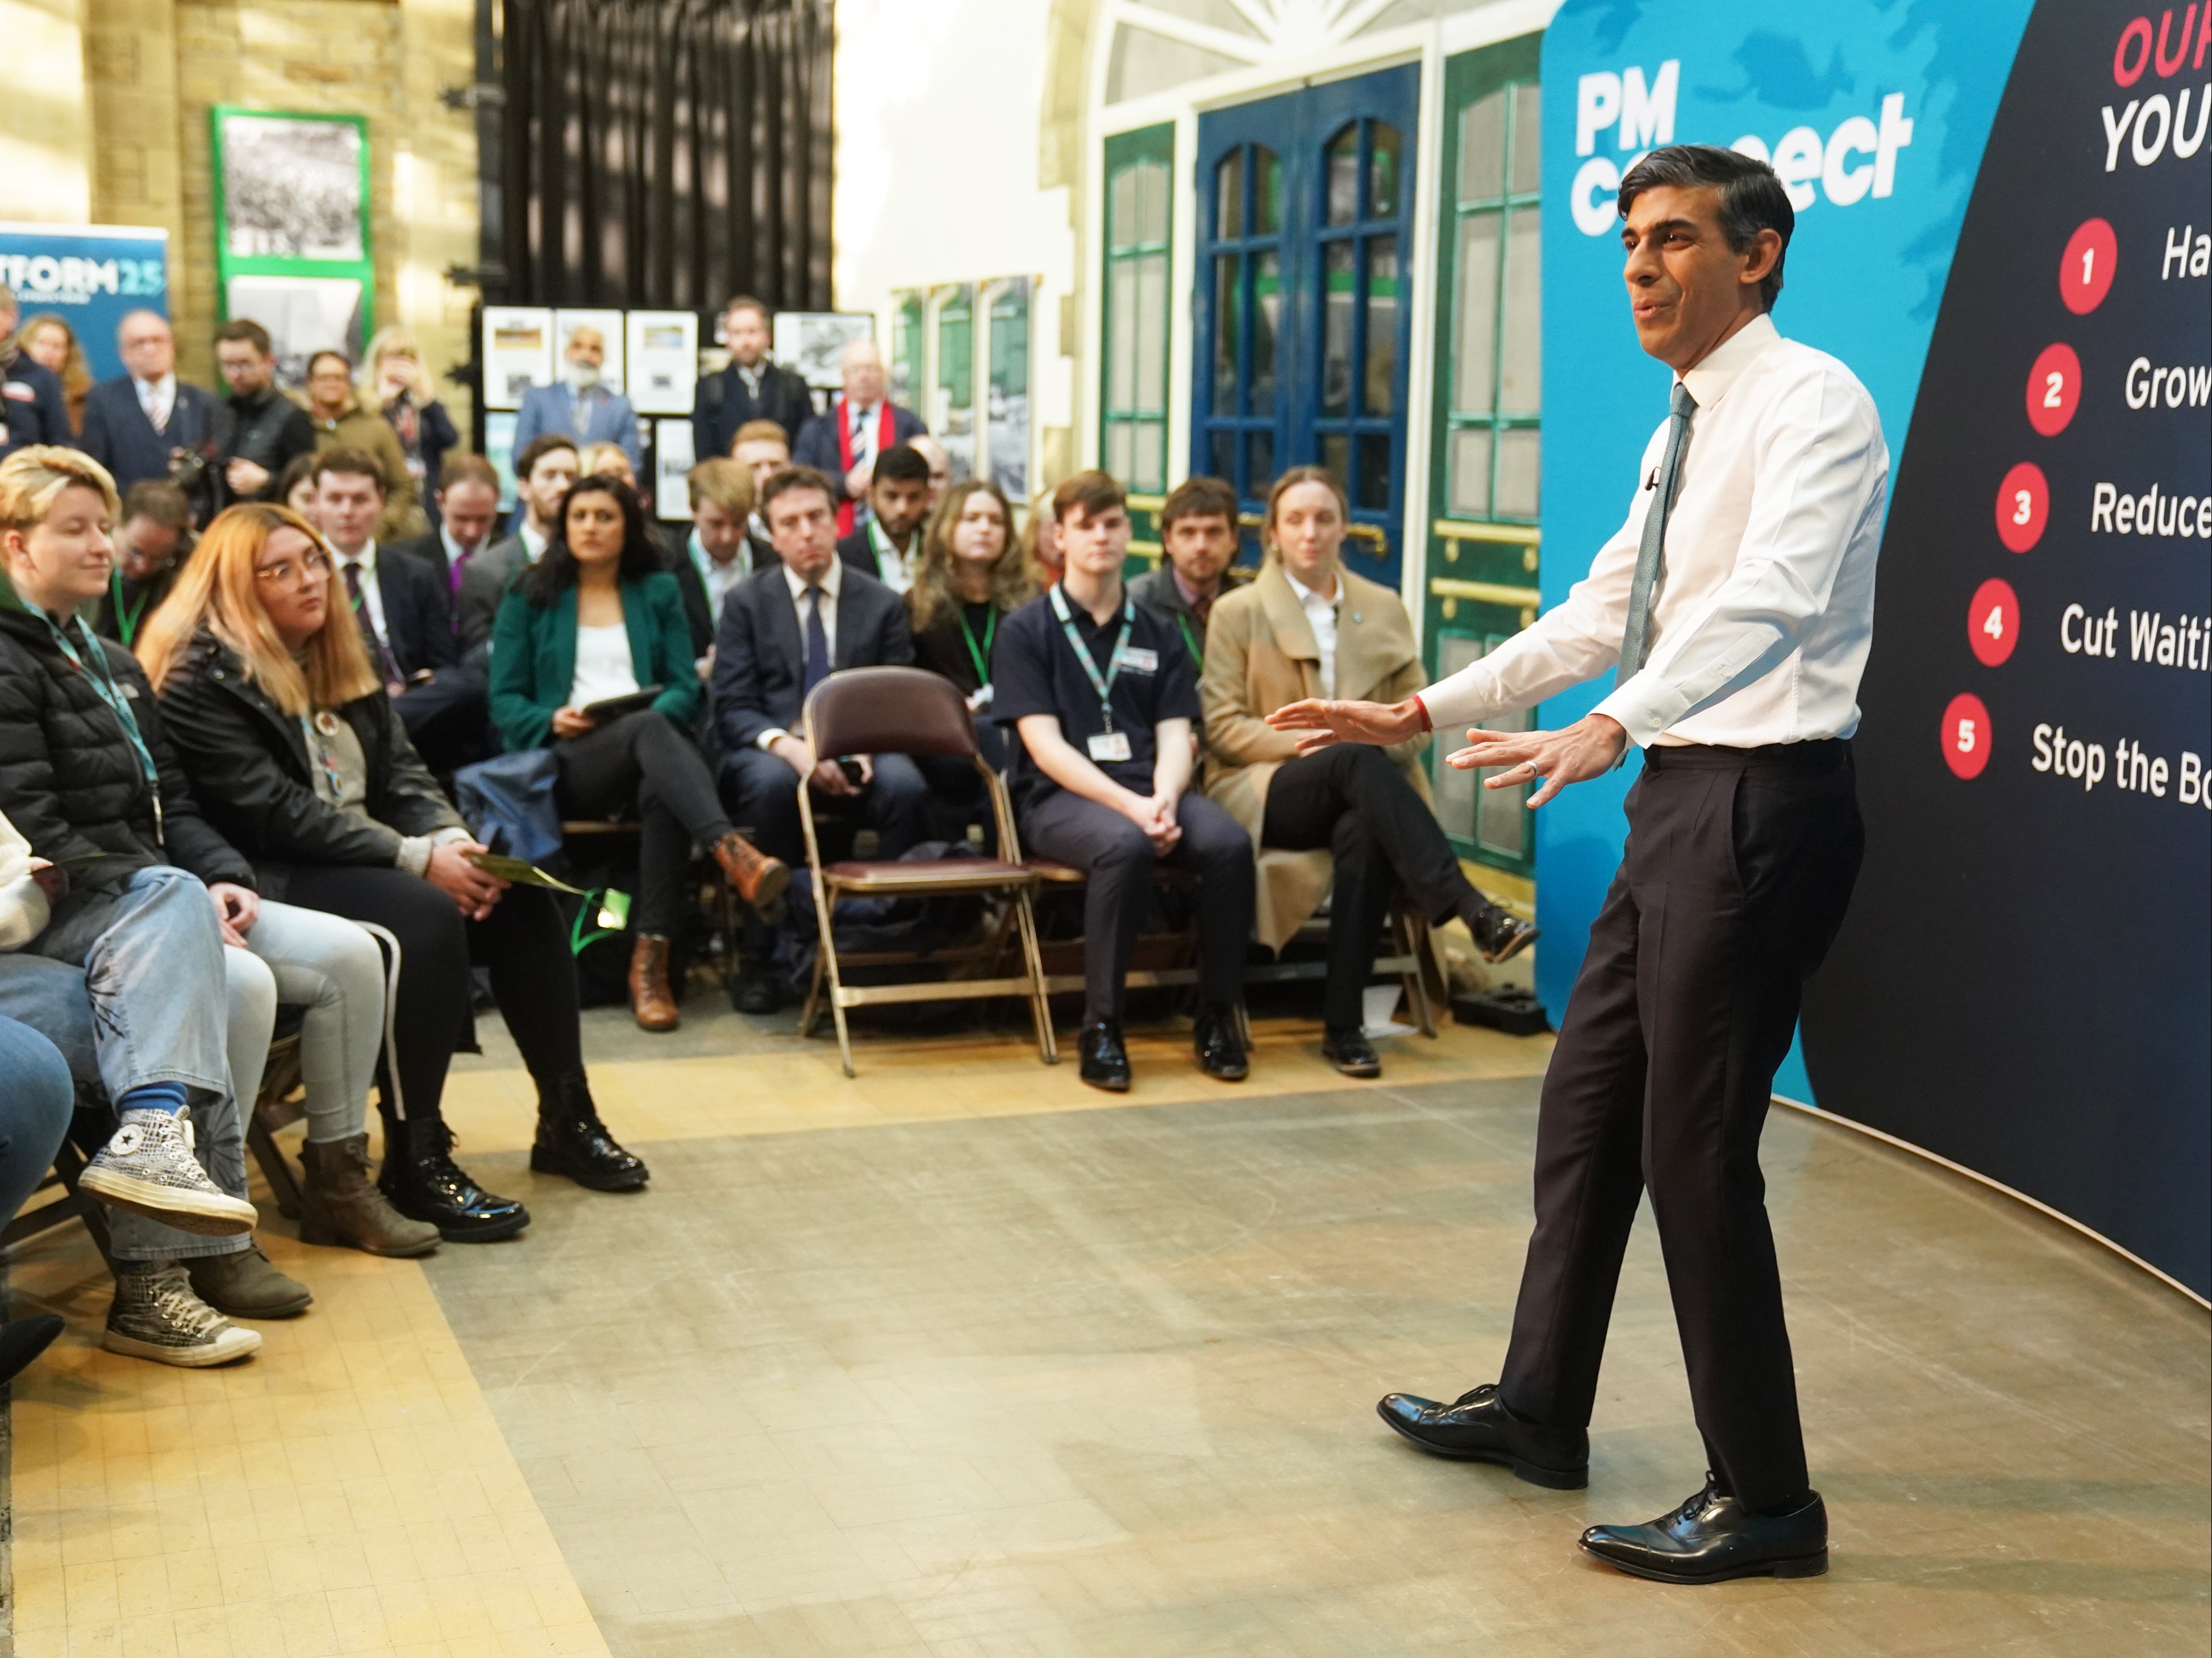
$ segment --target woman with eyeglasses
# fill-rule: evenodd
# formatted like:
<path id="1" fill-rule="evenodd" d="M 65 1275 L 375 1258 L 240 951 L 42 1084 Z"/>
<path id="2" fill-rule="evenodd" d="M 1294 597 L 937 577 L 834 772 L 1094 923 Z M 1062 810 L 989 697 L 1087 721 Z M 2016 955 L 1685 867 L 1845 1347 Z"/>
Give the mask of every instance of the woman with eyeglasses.
<path id="1" fill-rule="evenodd" d="M 396 1209 L 456 1242 L 485 1242 L 520 1232 L 530 1218 L 522 1202 L 488 1192 L 453 1163 L 441 1101 L 453 1053 L 473 1044 L 471 963 L 481 962 L 539 1095 L 532 1167 L 599 1190 L 634 1190 L 647 1183 L 647 1167 L 617 1144 L 598 1116 L 586 1079 L 568 928 L 547 890 L 504 883 L 471 861 L 484 852 L 417 756 L 369 659 L 329 547 L 303 519 L 270 503 L 233 507 L 215 520 L 139 647 L 185 767 L 219 828 L 251 859 L 264 890 L 296 905 L 350 918 L 380 934 L 391 957 L 384 1162 L 377 1184 Z"/>

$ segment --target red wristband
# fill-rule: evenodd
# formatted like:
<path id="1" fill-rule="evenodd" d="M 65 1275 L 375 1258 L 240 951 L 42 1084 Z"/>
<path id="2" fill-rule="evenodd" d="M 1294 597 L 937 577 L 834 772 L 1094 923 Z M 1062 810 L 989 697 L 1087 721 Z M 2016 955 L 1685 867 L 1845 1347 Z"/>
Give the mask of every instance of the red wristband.
<path id="1" fill-rule="evenodd" d="M 1416 704 L 1422 732 L 1425 733 L 1432 732 L 1433 727 L 1431 716 L 1422 698 L 1416 693 L 1413 698 Z"/>

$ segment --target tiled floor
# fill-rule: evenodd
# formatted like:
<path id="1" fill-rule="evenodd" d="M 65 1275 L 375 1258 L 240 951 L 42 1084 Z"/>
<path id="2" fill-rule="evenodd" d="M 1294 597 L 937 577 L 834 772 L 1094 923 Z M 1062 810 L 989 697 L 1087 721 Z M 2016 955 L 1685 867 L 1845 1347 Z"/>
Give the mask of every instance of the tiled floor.
<path id="1" fill-rule="evenodd" d="M 1391 1385 L 1448 1394 L 1494 1373 L 1525 1237 L 1534 1079 L 1545 1048 L 1464 1031 L 1392 1044 L 1385 1084 L 1344 1085 L 1315 1064 L 1304 1027 L 1267 1029 L 1252 1085 L 1206 1084 L 1169 1035 L 1139 1047 L 1139 1089 L 1117 1106 L 995 1037 L 865 1042 L 855 1083 L 836 1074 L 833 1050 L 695 1014 L 679 1042 L 656 1047 L 597 1013 L 590 1038 L 606 1114 L 654 1163 L 649 1194 L 604 1198 L 526 1172 L 527 1090 L 496 1041 L 453 1084 L 464 1161 L 539 1215 L 526 1240 L 392 1264 L 270 1241 L 321 1297 L 250 1365 L 219 1375 L 163 1372 L 88 1349 L 106 1291 L 74 1241 L 32 1252 L 16 1282 L 72 1314 L 72 1336 L 16 1388 L 16 1631 L 22 1653 L 611 1652 L 623 1658 L 685 1655 L 1676 1654 L 2203 1654 L 2209 1642 L 2207 1321 L 2159 1285 L 2017 1205 L 1836 1127 L 1778 1112 L 1766 1154 L 1816 1474 L 1835 1514 L 1835 1570 L 1823 1580 L 1668 1591 L 1586 1565 L 1571 1545 L 1591 1518 L 1648 1517 L 1694 1485 L 1700 1467 L 1655 1242 L 1639 1230 L 1621 1287 L 1587 1492 L 1554 1493 L 1411 1453 L 1373 1421 L 1372 1399 Z"/>

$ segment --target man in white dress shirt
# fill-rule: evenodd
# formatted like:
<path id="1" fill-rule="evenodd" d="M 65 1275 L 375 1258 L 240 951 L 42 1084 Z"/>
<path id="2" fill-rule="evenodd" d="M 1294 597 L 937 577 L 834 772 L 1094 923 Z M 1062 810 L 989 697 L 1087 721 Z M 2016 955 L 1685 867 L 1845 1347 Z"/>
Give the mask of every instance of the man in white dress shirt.
<path id="1" fill-rule="evenodd" d="M 1826 1515 L 1808 1479 L 1758 1146 L 1774 1072 L 1791 1043 L 1802 985 L 1839 928 L 1863 846 L 1849 744 L 1869 644 L 1888 458 L 1872 399 L 1844 364 L 1779 336 L 1770 319 L 1794 215 L 1766 164 L 1709 146 L 1668 146 L 1632 167 L 1619 190 L 1631 311 L 1643 349 L 1675 370 L 1669 416 L 1646 446 L 1628 517 L 1562 604 L 1480 662 L 1398 705 L 1310 701 L 1272 717 L 1314 748 L 1338 739 L 1385 743 L 1524 708 L 1615 666 L 1615 689 L 1590 714 L 1559 731 L 1470 732 L 1455 767 L 1500 767 L 1491 788 L 1541 780 L 1532 808 L 1642 749 L 1644 770 L 1626 799 L 1627 850 L 1591 933 L 1544 1086 L 1536 1145 L 1535 1222 L 1501 1379 L 1446 1404 L 1393 1393 L 1378 1406 L 1384 1422 L 1425 1450 L 1506 1465 L 1533 1483 L 1570 1489 L 1587 1484 L 1589 1422 L 1620 1264 L 1642 1192 L 1649 1185 L 1710 1474 L 1703 1491 L 1650 1525 L 1592 1527 L 1583 1549 L 1632 1574 L 1680 1583 L 1826 1570 Z"/>

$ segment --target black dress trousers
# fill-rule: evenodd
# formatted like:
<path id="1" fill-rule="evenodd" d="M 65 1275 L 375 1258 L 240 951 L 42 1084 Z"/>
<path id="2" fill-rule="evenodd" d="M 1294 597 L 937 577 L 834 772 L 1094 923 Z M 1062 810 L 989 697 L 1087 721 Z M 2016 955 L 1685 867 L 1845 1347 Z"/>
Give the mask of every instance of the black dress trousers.
<path id="1" fill-rule="evenodd" d="M 1500 1387 L 1510 1408 L 1550 1426 L 1588 1425 L 1623 1253 L 1642 1191 L 1650 1191 L 1697 1421 L 1721 1487 L 1755 1509 L 1790 1501 L 1808 1485 L 1790 1354 L 1758 1151 L 1774 1074 L 1791 1043 L 1804 979 L 1816 968 L 1841 926 L 1864 842 L 1848 743 L 1830 740 L 1753 750 L 1653 746 L 1626 804 L 1630 830 L 1620 868 L 1595 921 L 1542 1090 L 1535 1163 L 1535 1219 Z"/>

